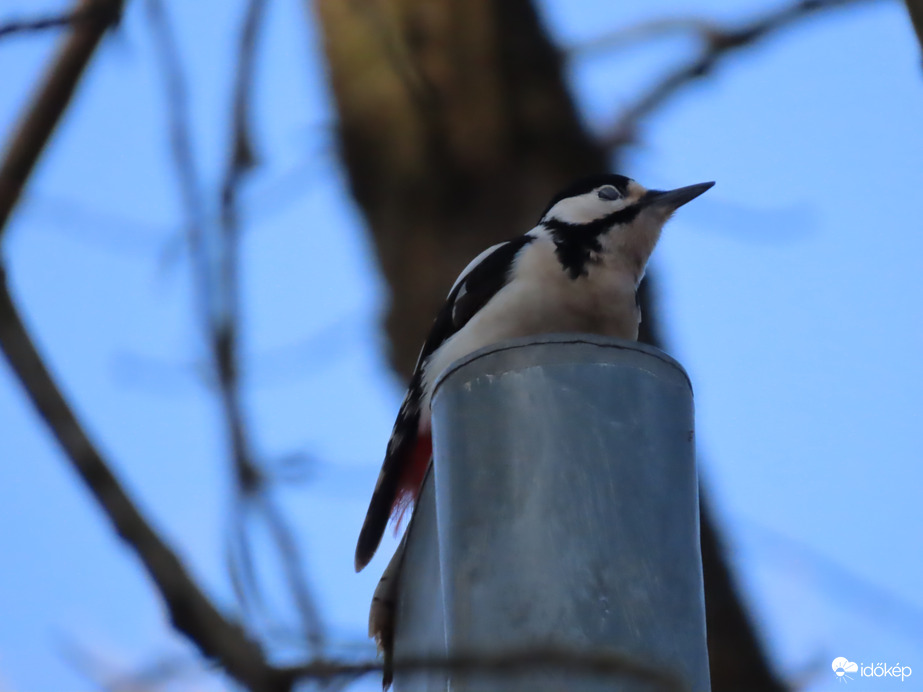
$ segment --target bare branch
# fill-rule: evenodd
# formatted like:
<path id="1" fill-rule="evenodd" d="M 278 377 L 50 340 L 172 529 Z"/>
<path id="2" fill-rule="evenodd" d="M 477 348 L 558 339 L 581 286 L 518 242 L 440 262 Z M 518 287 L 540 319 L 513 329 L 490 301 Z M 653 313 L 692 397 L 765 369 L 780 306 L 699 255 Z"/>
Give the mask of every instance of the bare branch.
<path id="1" fill-rule="evenodd" d="M 318 660 L 299 666 L 280 669 L 269 665 L 258 645 L 249 640 L 241 628 L 223 617 L 192 581 L 179 559 L 152 529 L 128 497 L 97 449 L 93 446 L 60 393 L 36 351 L 10 298 L 3 271 L 0 266 L 0 346 L 39 413 L 49 426 L 76 470 L 106 513 L 119 535 L 136 552 L 164 598 L 174 626 L 194 643 L 206 658 L 215 659 L 233 677 L 251 690 L 287 692 L 300 680 L 326 681 L 343 678 L 353 678 L 383 670 L 381 662 L 345 663 Z M 667 690 L 684 690 L 683 686 L 673 675 L 624 655 L 612 653 L 587 653 L 538 648 L 526 652 L 460 656 L 442 660 L 435 658 L 404 659 L 395 663 L 394 670 L 406 672 L 436 670 L 506 674 L 527 670 L 562 669 L 601 674 L 623 674 L 652 682 Z"/>
<path id="2" fill-rule="evenodd" d="M 217 370 L 220 395 L 231 444 L 238 487 L 237 512 L 242 516 L 251 507 L 263 515 L 282 560 L 288 583 L 303 624 L 306 640 L 314 652 L 321 652 L 325 639 L 316 601 L 309 589 L 296 542 L 287 524 L 269 496 L 264 477 L 254 460 L 241 402 L 239 352 L 239 248 L 240 232 L 237 201 L 241 182 L 257 161 L 251 133 L 250 108 L 252 97 L 256 40 L 266 6 L 265 0 L 250 0 L 241 30 L 233 102 L 233 116 L 231 126 L 231 152 L 221 188 L 221 224 L 220 263 L 216 285 L 218 309 L 212 320 L 212 350 Z M 254 586 L 252 565 L 243 564 L 244 574 L 235 579 L 236 584 Z M 238 552 L 246 561 L 249 551 L 241 544 Z M 241 530 L 239 540 L 247 540 Z"/>
<path id="3" fill-rule="evenodd" d="M 32 100 L 24 110 L 6 145 L 0 170 L 0 240 L 12 211 L 41 153 L 70 101 L 77 84 L 105 31 L 121 12 L 124 0 L 79 0 L 74 13 L 106 10 L 105 14 L 73 24 L 71 31 L 58 50 Z"/>
<path id="4" fill-rule="evenodd" d="M 98 2 L 65 14 L 48 16 L 25 20 L 13 20 L 0 24 L 0 39 L 16 33 L 35 33 L 50 29 L 63 28 L 76 25 L 86 21 L 101 20 L 109 24 L 117 24 L 120 18 L 118 12 L 113 10 L 112 3 Z"/>
<path id="5" fill-rule="evenodd" d="M 260 484 L 259 474 L 252 460 L 239 392 L 238 331 L 240 322 L 238 293 L 239 241 L 239 228 L 237 203 L 238 189 L 243 177 L 254 165 L 255 159 L 250 132 L 249 110 L 255 37 L 265 6 L 265 0 L 250 0 L 241 35 L 235 84 L 230 156 L 221 188 L 221 235 L 219 247 L 219 264 L 215 285 L 215 308 L 211 318 L 211 347 L 217 373 L 223 409 L 230 436 L 238 483 L 243 495 L 255 491 Z"/>
<path id="6" fill-rule="evenodd" d="M 261 602 L 244 523 L 251 509 L 262 511 L 281 555 L 288 580 L 304 624 L 306 639 L 315 649 L 324 643 L 317 607 L 302 570 L 296 544 L 287 525 L 267 495 L 263 476 L 254 459 L 241 399 L 240 382 L 238 272 L 240 231 L 237 205 L 240 183 L 257 162 L 252 141 L 249 111 L 252 91 L 256 38 L 265 7 L 265 0 L 250 0 L 241 33 L 235 82 L 231 128 L 231 152 L 221 187 L 220 233 L 215 238 L 215 252 L 211 252 L 205 228 L 211 225 L 204 212 L 191 144 L 184 79 L 177 46 L 168 25 L 161 0 L 148 0 L 149 15 L 166 76 L 173 159 L 185 212 L 197 294 L 222 410 L 230 442 L 237 492 L 232 522 L 230 559 L 232 583 L 241 605 L 247 612 L 260 607 Z"/>
<path id="7" fill-rule="evenodd" d="M 251 690 L 280 690 L 277 672 L 269 666 L 259 646 L 250 640 L 239 626 L 222 615 L 198 587 L 178 557 L 153 529 L 129 497 L 98 450 L 83 429 L 46 368 L 34 345 L 10 296 L 4 270 L 0 266 L 0 347 L 38 413 L 49 427 L 73 467 L 106 514 L 116 532 L 141 561 L 164 600 L 174 627 L 188 638 L 206 658 L 217 660 L 230 675 Z"/>
<path id="8" fill-rule="evenodd" d="M 466 654 L 442 658 L 434 657 L 404 658 L 394 662 L 394 671 L 401 672 L 443 671 L 449 673 L 487 673 L 497 675 L 506 675 L 524 672 L 567 671 L 595 674 L 621 675 L 654 684 L 654 689 L 669 692 L 681 692 L 688 689 L 679 678 L 664 669 L 643 663 L 629 655 L 611 651 L 595 652 L 572 651 L 555 647 L 537 646 L 526 651 Z M 292 684 L 301 679 L 325 680 L 344 677 L 356 678 L 382 670 L 382 662 L 369 662 L 347 663 L 318 660 L 302 666 L 282 669 L 280 673 L 291 678 Z"/>
<path id="9" fill-rule="evenodd" d="M 292 668 L 278 669 L 269 665 L 258 645 L 249 640 L 241 627 L 223 617 L 192 581 L 179 559 L 152 529 L 128 497 L 97 449 L 91 443 L 57 388 L 35 349 L 9 296 L 4 275 L 0 267 L 0 346 L 39 413 L 49 426 L 75 468 L 106 513 L 118 533 L 137 554 L 163 596 L 175 627 L 189 638 L 207 658 L 214 658 L 232 676 L 251 690 L 288 691 L 300 679 L 323 681 L 345 677 L 355 677 L 382 670 L 381 662 L 352 663 L 344 664 L 320 660 Z M 554 650 L 534 649 L 524 653 L 460 656 L 442 660 L 430 658 L 406 659 L 395 664 L 396 671 L 445 670 L 449 672 L 478 671 L 500 674 L 539 668 L 579 670 L 589 673 L 619 673 L 649 680 L 668 690 L 682 690 L 682 686 L 669 674 L 638 662 L 629 657 L 610 653 L 592 654 Z"/>
<path id="10" fill-rule="evenodd" d="M 799 0 L 740 27 L 722 29 L 716 24 L 701 21 L 685 22 L 687 28 L 696 30 L 703 39 L 704 47 L 697 58 L 672 70 L 657 82 L 632 105 L 625 109 L 614 126 L 603 140 L 603 144 L 612 150 L 631 144 L 636 141 L 638 127 L 643 119 L 662 106 L 684 86 L 702 77 L 709 75 L 717 64 L 740 49 L 752 46 L 794 23 L 802 20 L 819 12 L 855 4 L 861 0 Z M 665 28 L 670 22 L 661 22 L 661 29 Z"/>
<path id="11" fill-rule="evenodd" d="M 57 387 L 35 348 L 9 293 L 4 269 L 0 265 L 0 346 L 38 412 L 50 428 L 73 466 L 105 512 L 118 534 L 138 556 L 164 599 L 174 627 L 188 637 L 206 658 L 217 660 L 230 675 L 251 690 L 285 690 L 287 684 L 267 662 L 262 651 L 237 624 L 224 618 L 193 581 L 180 560 L 152 528 L 128 496 L 97 449 L 89 439 Z M 107 8 L 106 18 L 85 19 L 75 24 L 51 65 L 42 84 L 11 137 L 0 170 L 0 235 L 39 156 L 72 96 L 77 83 L 107 27 L 120 12 L 124 4 L 119 0 L 81 0 L 74 13 Z"/>
<path id="12" fill-rule="evenodd" d="M 910 17 L 912 23 L 915 29 L 919 43 L 923 48 L 923 0 L 906 0 L 906 4 Z"/>

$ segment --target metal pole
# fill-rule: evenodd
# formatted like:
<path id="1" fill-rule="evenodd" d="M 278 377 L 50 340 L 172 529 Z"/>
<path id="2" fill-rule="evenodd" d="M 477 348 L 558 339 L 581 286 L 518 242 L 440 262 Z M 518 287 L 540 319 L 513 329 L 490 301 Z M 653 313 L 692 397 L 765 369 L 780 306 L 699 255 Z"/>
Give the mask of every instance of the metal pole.
<path id="1" fill-rule="evenodd" d="M 685 690 L 708 692 L 709 684 L 699 532 L 691 383 L 680 365 L 660 351 L 641 344 L 585 335 L 557 335 L 501 343 L 458 361 L 441 376 L 433 402 L 434 464 L 410 529 L 397 606 L 395 652 L 397 690 L 502 690 L 513 692 L 670 689 L 638 673 L 638 666 L 674 676 Z M 400 672 L 400 659 L 423 655 L 496 659 L 506 654 L 520 658 L 535 650 L 549 652 L 547 660 L 505 671 L 454 670 L 412 675 Z M 550 666 L 571 654 L 604 659 L 608 651 L 615 664 L 585 672 L 575 667 Z"/>

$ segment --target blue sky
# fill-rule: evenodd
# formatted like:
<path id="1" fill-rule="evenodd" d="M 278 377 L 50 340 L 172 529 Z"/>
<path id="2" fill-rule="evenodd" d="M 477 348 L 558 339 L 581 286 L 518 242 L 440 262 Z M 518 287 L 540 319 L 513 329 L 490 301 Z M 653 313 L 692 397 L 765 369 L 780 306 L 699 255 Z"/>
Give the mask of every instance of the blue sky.
<path id="1" fill-rule="evenodd" d="M 867 2 L 804 22 L 730 61 L 649 119 L 621 172 L 658 188 L 716 179 L 717 186 L 671 221 L 654 258 L 670 352 L 685 365 L 694 382 L 703 477 L 725 531 L 743 590 L 764 635 L 771 660 L 784 675 L 818 690 L 838 689 L 831 659 L 909 665 L 919 671 L 903 683 L 855 679 L 849 689 L 923 689 L 922 439 L 918 423 L 923 406 L 920 185 L 923 181 L 923 108 L 919 48 L 900 2 Z M 130 2 L 121 31 L 105 42 L 14 217 L 2 252 L 16 298 L 64 391 L 132 494 L 218 602 L 233 606 L 225 555 L 230 483 L 218 407 L 196 372 L 206 353 L 193 315 L 188 263 L 181 250 L 181 210 L 168 156 L 163 85 L 142 3 Z M 258 72 L 255 124 L 262 167 L 244 193 L 243 293 L 246 405 L 258 452 L 270 463 L 296 453 L 312 459 L 308 481 L 276 491 L 296 532 L 333 638 L 340 643 L 363 641 L 368 599 L 393 544 L 386 545 L 365 573 L 353 575 L 352 549 L 402 390 L 383 359 L 379 317 L 386 297 L 358 213 L 348 198 L 331 137 L 335 118 L 326 89 L 316 27 L 300 1 L 270 2 Z M 90 658 L 105 675 L 125 674 L 161 658 L 185 660 L 190 650 L 169 628 L 149 582 L 69 469 L 4 363 L 0 372 L 0 690 L 83 690 L 93 686 L 73 660 Z M 167 3 L 189 79 L 195 154 L 206 185 L 217 186 L 225 156 L 234 42 L 244 3 Z M 602 134 L 642 86 L 696 48 L 679 35 L 615 53 L 575 57 L 568 66 L 588 126 Z M 546 0 L 540 6 L 556 40 L 571 46 L 647 18 L 693 12 L 667 0 L 640 5 Z M 54 47 L 53 33 L 0 41 L 0 132 L 7 133 Z M 294 623 L 268 544 L 256 529 L 258 556 L 274 613 Z M 772 6 L 715 1 L 697 3 L 694 13 L 730 21 L 751 17 Z M 53 1 L 2 0 L 0 20 L 64 8 Z M 176 687 L 216 685 L 199 676 Z"/>

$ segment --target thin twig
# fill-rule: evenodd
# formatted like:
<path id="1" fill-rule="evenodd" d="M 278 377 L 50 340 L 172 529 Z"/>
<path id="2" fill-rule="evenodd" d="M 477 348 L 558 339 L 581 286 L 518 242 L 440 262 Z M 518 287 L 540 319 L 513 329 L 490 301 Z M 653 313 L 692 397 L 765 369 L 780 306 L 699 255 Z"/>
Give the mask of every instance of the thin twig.
<path id="1" fill-rule="evenodd" d="M 237 480 L 244 495 L 256 490 L 260 484 L 259 473 L 252 461 L 239 392 L 238 333 L 240 321 L 239 308 L 239 224 L 237 204 L 238 188 L 244 177 L 256 163 L 250 132 L 249 104 L 253 77 L 253 63 L 255 40 L 265 5 L 265 0 L 249 0 L 241 34 L 233 101 L 233 113 L 231 127 L 231 152 L 221 187 L 221 230 L 219 248 L 219 265 L 214 286 L 216 293 L 216 308 L 211 320 L 211 335 L 212 353 L 217 371 L 223 409 L 230 436 Z"/>
<path id="2" fill-rule="evenodd" d="M 323 640 L 316 604 L 307 586 L 294 540 L 287 526 L 266 497 L 262 474 L 254 459 L 241 399 L 238 276 L 240 234 L 237 204 L 240 183 L 255 164 L 249 115 L 253 78 L 256 38 L 265 7 L 265 0 L 252 0 L 248 5 L 241 34 L 233 101 L 231 152 L 220 191 L 219 233 L 212 253 L 206 229 L 210 225 L 205 215 L 192 149 L 185 83 L 178 48 L 170 30 L 161 0 L 148 0 L 150 23 L 166 77 L 172 153 L 183 205 L 198 302 L 209 348 L 223 416 L 229 437 L 237 492 L 232 522 L 230 560 L 232 583 L 241 606 L 251 614 L 262 607 L 245 524 L 250 508 L 263 509 L 282 558 L 288 579 L 304 623 L 307 641 L 317 651 Z"/>
<path id="3" fill-rule="evenodd" d="M 923 607 L 904 597 L 896 591 L 874 581 L 853 570 L 804 541 L 768 526 L 744 517 L 737 517 L 735 522 L 756 531 L 756 538 L 767 543 L 769 549 L 781 555 L 783 560 L 790 560 L 798 565 L 801 573 L 797 575 L 798 582 L 813 581 L 818 591 L 822 591 L 830 600 L 850 609 L 854 615 L 865 615 L 883 629 L 899 631 L 919 642 L 923 641 L 923 629 L 919 626 L 923 621 Z"/>
<path id="4" fill-rule="evenodd" d="M 77 241 L 113 253 L 148 257 L 162 247 L 173 231 L 169 226 L 159 226 L 155 223 L 145 221 L 104 208 L 96 208 L 76 198 L 34 192 L 23 196 L 20 202 L 23 209 L 28 208 L 32 218 L 40 221 L 34 226 Z"/>
<path id="5" fill-rule="evenodd" d="M 227 551 L 228 571 L 235 594 L 245 616 L 252 622 L 257 615 L 267 610 L 258 583 L 251 545 L 247 533 L 247 516 L 243 499 L 238 497 L 235 503 L 235 511 L 230 513 L 230 525 L 227 536 Z"/>
<path id="6" fill-rule="evenodd" d="M 188 112 L 188 94 L 177 43 L 170 26 L 162 0 L 147 0 L 146 7 L 156 54 L 162 65 L 165 83 L 171 159 L 178 183 L 184 216 L 185 236 L 189 245 L 196 291 L 197 308 L 202 322 L 209 325 L 213 309 L 211 297 L 212 274 L 211 263 L 206 245 L 205 208 L 192 145 L 191 129 Z"/>
<path id="7" fill-rule="evenodd" d="M 325 643 L 325 634 L 322 626 L 319 608 L 311 591 L 308 587 L 308 576 L 304 569 L 297 545 L 290 527 L 286 524 L 284 516 L 265 491 L 259 499 L 263 515 L 280 554 L 289 587 L 295 599 L 297 609 L 300 613 L 306 639 L 314 652 L 321 652 Z"/>
<path id="8" fill-rule="evenodd" d="M 106 514 L 116 532 L 140 560 L 163 598 L 174 627 L 188 638 L 206 658 L 216 659 L 229 674 L 251 690 L 289 689 L 279 686 L 277 671 L 269 666 L 259 646 L 250 640 L 239 626 L 222 615 L 193 581 L 178 557 L 153 529 L 129 497 L 111 470 L 111 466 L 88 437 L 42 361 L 9 294 L 4 269 L 0 265 L 0 347 L 38 413 L 49 427 L 73 467 Z"/>
<path id="9" fill-rule="evenodd" d="M 701 35 L 713 30 L 713 24 L 704 19 L 696 17 L 665 17 L 659 19 L 647 20 L 631 26 L 620 28 L 588 40 L 576 43 L 564 49 L 565 55 L 571 59 L 587 57 L 602 53 L 608 55 L 637 43 L 669 34 L 680 33 L 689 33 Z"/>
<path id="10" fill-rule="evenodd" d="M 172 159 L 185 216 L 185 235 L 190 249 L 197 306 L 211 355 L 210 366 L 230 436 L 238 497 L 234 505 L 240 507 L 250 493 L 261 486 L 257 469 L 250 459 L 249 444 L 239 398 L 239 375 L 237 365 L 237 338 L 236 259 L 233 255 L 237 244 L 236 217 L 233 207 L 240 170 L 244 170 L 252 160 L 246 125 L 246 102 L 234 108 L 236 133 L 229 174 L 222 189 L 222 220 L 234 223 L 234 232 L 230 233 L 224 228 L 221 236 L 212 238 L 221 257 L 216 267 L 206 230 L 211 226 L 206 218 L 191 140 L 187 93 L 179 50 L 172 32 L 161 0 L 147 0 L 150 23 L 166 81 Z M 259 607 L 255 573 L 246 537 L 245 514 L 237 510 L 231 531 L 231 542 L 237 549 L 229 552 L 229 563 L 232 583 L 240 605 L 246 615 Z M 254 15 L 248 11 L 247 25 Z M 226 203 L 232 207 L 230 212 L 225 211 Z"/>
<path id="11" fill-rule="evenodd" d="M 188 112 L 188 94 L 177 42 L 169 23 L 162 0 L 147 0 L 146 7 L 157 55 L 163 66 L 168 107 L 170 149 L 177 177 L 187 224 L 190 230 L 201 233 L 200 229 L 205 213 L 191 140 L 191 129 Z"/>
<path id="12" fill-rule="evenodd" d="M 127 666 L 115 662 L 89 648 L 82 640 L 75 637 L 67 637 L 61 642 L 60 649 L 63 658 L 98 688 L 106 692 L 151 692 L 167 686 L 174 690 L 177 681 L 203 677 L 209 670 L 207 665 L 197 657 L 189 656 L 163 656 L 145 663 L 132 670 L 126 670 Z"/>
<path id="13" fill-rule="evenodd" d="M 249 195 L 248 211 L 251 218 L 258 217 L 262 218 L 275 214 L 301 199 L 313 189 L 305 182 L 317 176 L 318 159 L 327 152 L 321 151 L 307 157 L 274 180 L 265 185 L 253 195 Z M 160 263 L 165 269 L 172 265 L 181 254 L 185 236 L 181 233 L 172 233 L 163 243 L 160 252 Z M 205 226 L 219 226 L 221 222 L 220 210 L 219 214 L 206 217 Z M 238 230 L 243 235 L 247 233 L 247 228 L 242 228 Z"/>
<path id="14" fill-rule="evenodd" d="M 31 401 L 61 446 L 71 464 L 104 511 L 118 534 L 140 559 L 164 600 L 174 627 L 189 638 L 205 657 L 217 660 L 229 674 L 250 690 L 274 690 L 287 689 L 264 657 L 262 651 L 237 624 L 224 618 L 194 582 L 177 556 L 153 529 L 131 500 L 96 447 L 91 442 L 42 361 L 9 294 L 4 267 L 0 266 L 0 347 Z M 113 17 L 121 13 L 122 0 L 84 0 L 77 5 L 76 12 L 103 7 L 110 9 L 107 18 L 83 21 L 74 26 L 50 66 L 42 83 L 13 133 L 0 166 L 0 239 L 12 211 L 39 156 L 70 100 L 78 81 Z"/>
<path id="15" fill-rule="evenodd" d="M 631 144 L 636 141 L 637 130 L 642 120 L 655 110 L 661 107 L 684 86 L 711 73 L 716 65 L 740 49 L 752 46 L 791 24 L 823 11 L 855 4 L 861 0 L 800 0 L 795 3 L 769 13 L 762 17 L 740 27 L 723 29 L 712 23 L 697 22 L 705 45 L 697 58 L 670 71 L 657 82 L 632 105 L 623 110 L 617 122 L 603 140 L 603 144 L 611 150 Z"/>
<path id="16" fill-rule="evenodd" d="M 123 6 L 123 0 L 79 0 L 74 13 L 107 9 L 106 14 L 74 24 L 49 66 L 41 84 L 24 110 L 6 145 L 0 167 L 0 240 L 3 234 L 10 216 L 41 153 L 70 101 L 77 84 L 105 31 L 120 14 Z"/>
<path id="17" fill-rule="evenodd" d="M 240 228 L 237 202 L 240 184 L 256 163 L 250 118 L 253 86 L 256 40 L 266 6 L 265 0 L 250 0 L 241 31 L 233 101 L 233 115 L 231 127 L 231 152 L 221 188 L 221 233 L 219 274 L 217 283 L 218 303 L 222 309 L 214 316 L 212 340 L 222 405 L 230 439 L 238 487 L 237 512 L 242 516 L 250 509 L 258 510 L 264 517 L 282 560 L 287 580 L 302 620 L 306 640 L 314 653 L 321 652 L 325 639 L 317 605 L 304 572 L 296 542 L 288 526 L 268 495 L 262 472 L 254 461 L 241 403 L 239 355 L 239 264 Z M 252 583 L 253 573 L 252 565 L 242 564 L 243 573 L 234 581 L 241 586 Z M 244 545 L 238 545 L 238 554 L 246 560 L 249 552 Z"/>

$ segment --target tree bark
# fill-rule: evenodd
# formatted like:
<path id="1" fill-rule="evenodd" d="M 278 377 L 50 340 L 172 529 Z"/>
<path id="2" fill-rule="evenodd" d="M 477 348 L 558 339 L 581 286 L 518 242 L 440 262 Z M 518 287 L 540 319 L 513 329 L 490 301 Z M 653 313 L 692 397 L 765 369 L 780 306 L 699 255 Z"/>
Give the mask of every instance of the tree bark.
<path id="1" fill-rule="evenodd" d="M 322 0 L 315 5 L 323 27 L 331 81 L 339 115 L 339 144 L 354 196 L 365 215 L 392 298 L 385 323 L 395 370 L 408 377 L 432 320 L 455 277 L 470 259 L 488 246 L 522 233 L 534 225 L 545 201 L 561 186 L 586 172 L 607 170 L 607 156 L 584 131 L 561 77 L 560 58 L 546 38 L 529 3 L 522 0 L 499 2 L 446 2 Z"/>

